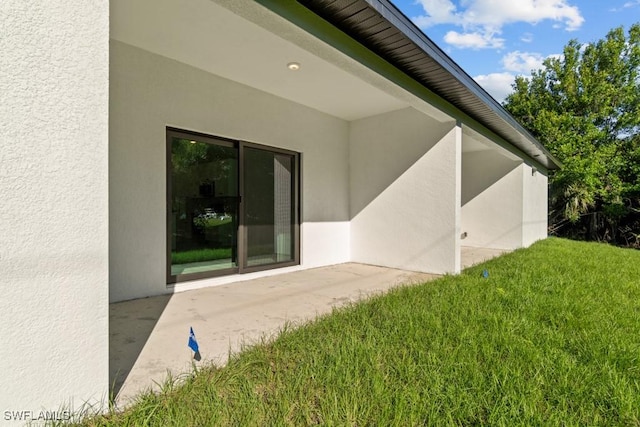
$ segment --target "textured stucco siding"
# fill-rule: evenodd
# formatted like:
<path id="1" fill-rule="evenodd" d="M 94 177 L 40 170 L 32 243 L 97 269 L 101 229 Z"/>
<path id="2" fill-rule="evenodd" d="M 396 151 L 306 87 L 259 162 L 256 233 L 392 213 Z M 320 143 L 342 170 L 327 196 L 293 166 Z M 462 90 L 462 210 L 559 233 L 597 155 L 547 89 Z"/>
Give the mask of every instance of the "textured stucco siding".
<path id="1" fill-rule="evenodd" d="M 352 260 L 356 262 L 435 273 L 458 272 L 460 267 L 459 250 L 460 165 L 461 130 L 454 121 L 441 123 L 411 108 L 408 108 L 351 122 L 350 133 L 350 168 Z"/>
<path id="2" fill-rule="evenodd" d="M 535 168 L 526 163 L 522 165 L 523 169 L 523 246 L 528 246 L 537 241 L 546 238 L 548 234 L 548 171 L 541 168 Z"/>
<path id="3" fill-rule="evenodd" d="M 464 153 L 462 159 L 462 230 L 467 236 L 461 241 L 464 246 L 504 249 L 513 249 L 530 246 L 533 242 L 547 237 L 547 170 L 534 167 L 520 159 L 505 156 L 500 149 L 495 149 Z"/>
<path id="4" fill-rule="evenodd" d="M 0 336 L 2 340 L 0 347 L 0 423 L 12 421 L 5 411 L 31 411 L 34 417 L 42 410 L 54 411 L 64 407 L 78 409 L 83 403 L 106 399 L 108 391 L 108 58 L 109 18 L 108 2 L 93 0 L 57 0 L 45 1 L 3 0 L 0 4 L 0 232 Z"/>
<path id="5" fill-rule="evenodd" d="M 462 159 L 462 232 L 467 234 L 462 243 L 466 246 L 502 249 L 514 249 L 522 246 L 523 196 L 523 179 L 522 162 L 505 157 L 496 150 L 487 150 L 476 152 L 464 153 Z"/>

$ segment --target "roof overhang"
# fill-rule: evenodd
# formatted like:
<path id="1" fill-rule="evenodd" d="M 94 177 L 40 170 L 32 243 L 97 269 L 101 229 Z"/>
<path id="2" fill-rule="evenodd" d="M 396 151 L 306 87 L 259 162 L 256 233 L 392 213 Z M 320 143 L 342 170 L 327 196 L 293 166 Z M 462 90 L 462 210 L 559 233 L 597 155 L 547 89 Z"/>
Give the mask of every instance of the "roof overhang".
<path id="1" fill-rule="evenodd" d="M 496 101 L 388 0 L 296 0 L 301 4 L 373 52 L 385 59 L 394 66 L 437 95 L 502 138 L 528 156 L 549 169 L 556 169 L 561 166 L 560 162 L 547 150 Z"/>
<path id="2" fill-rule="evenodd" d="M 110 4 L 111 18 L 111 38 L 181 62 L 349 121 L 403 108 L 412 107 L 441 122 L 456 120 L 482 134 L 490 140 L 546 168 L 555 169 L 560 165 L 548 151 L 458 66 L 387 0 L 191 0 L 186 3 L 169 0 L 112 0 Z M 304 68 L 294 74 L 285 68 L 289 61 L 300 61 Z"/>
<path id="3" fill-rule="evenodd" d="M 383 76 L 310 33 L 282 15 L 254 0 L 190 0 L 186 2 L 174 0 L 110 0 L 110 36 L 112 41 L 121 42 L 194 67 L 215 75 L 348 121 L 411 107 L 441 122 L 454 120 L 451 116 L 388 80 Z M 276 0 L 277 5 L 293 6 L 297 15 L 308 15 L 315 22 L 323 25 L 323 32 L 330 31 L 348 37 L 293 0 Z M 289 62 L 299 62 L 302 66 L 297 72 L 286 68 Z"/>

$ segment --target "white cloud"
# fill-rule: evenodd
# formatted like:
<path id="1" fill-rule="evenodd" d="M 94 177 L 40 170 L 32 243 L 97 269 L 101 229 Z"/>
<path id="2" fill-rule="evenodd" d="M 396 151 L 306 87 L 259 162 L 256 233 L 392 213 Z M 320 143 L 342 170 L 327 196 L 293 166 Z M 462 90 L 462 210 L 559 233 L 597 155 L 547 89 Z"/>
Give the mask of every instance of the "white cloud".
<path id="1" fill-rule="evenodd" d="M 546 57 L 546 59 L 557 59 L 561 61 L 564 60 L 564 54 L 551 54 Z"/>
<path id="2" fill-rule="evenodd" d="M 527 78 L 531 78 L 531 71 L 543 68 L 543 61 L 547 58 L 553 58 L 562 59 L 563 54 L 554 54 L 544 57 L 538 53 L 514 51 L 503 56 L 502 61 L 505 72 L 474 76 L 474 80 L 481 86 L 501 104 L 512 91 L 512 85 L 515 81 L 517 75 Z"/>
<path id="3" fill-rule="evenodd" d="M 490 94 L 497 101 L 501 103 L 505 100 L 506 96 L 512 92 L 512 88 L 511 86 L 515 80 L 515 75 L 508 72 L 501 73 L 493 73 L 485 75 L 478 75 L 473 79 Z"/>
<path id="4" fill-rule="evenodd" d="M 504 47 L 504 39 L 495 37 L 495 35 L 490 33 L 482 33 L 478 32 L 466 33 L 459 33 L 455 31 L 449 31 L 444 37 L 445 42 L 456 47 L 463 48 L 481 49 L 486 48 L 492 48 L 496 49 Z"/>
<path id="5" fill-rule="evenodd" d="M 425 28 L 433 25 L 442 24 L 447 24 L 452 23 L 458 19 L 462 19 L 460 15 L 456 10 L 456 6 L 449 0 L 419 0 L 417 3 L 421 4 L 424 11 L 425 11 L 426 15 L 422 15 L 412 18 L 415 24 L 422 28 Z"/>
<path id="6" fill-rule="evenodd" d="M 622 7 L 618 8 L 613 8 L 609 10 L 612 12 L 618 12 L 623 11 L 627 9 L 635 7 L 640 6 L 640 0 L 631 0 L 633 1 L 628 1 L 623 4 Z"/>
<path id="7" fill-rule="evenodd" d="M 455 24 L 465 26 L 471 25 L 500 27 L 505 24 L 515 22 L 525 22 L 533 24 L 545 20 L 550 20 L 564 23 L 567 30 L 576 30 L 581 26 L 584 20 L 578 8 L 570 5 L 564 0 L 463 0 L 460 5 L 464 7 L 459 10 L 451 0 L 418 0 L 426 14 L 415 18 L 415 22 L 422 26 L 429 26 L 439 24 Z M 637 0 L 627 4 L 637 4 Z"/>
<path id="8" fill-rule="evenodd" d="M 421 23 L 420 26 L 427 26 L 442 23 L 449 23 L 452 17 L 456 16 L 456 6 L 449 0 L 422 0 L 418 2 L 421 3 L 428 16 L 421 16 L 415 19 Z"/>
<path id="9" fill-rule="evenodd" d="M 562 26 L 568 31 L 577 30 L 583 24 L 584 20 L 578 8 L 568 4 L 568 0 L 459 0 L 460 8 L 452 0 L 418 0 L 426 14 L 412 18 L 419 27 L 424 28 L 439 24 L 450 24 L 462 27 L 463 33 L 454 32 L 450 38 L 457 41 L 468 34 L 474 35 L 476 39 L 475 43 L 465 40 L 459 47 L 478 47 L 477 34 L 485 36 L 490 35 L 500 34 L 503 26 L 510 23 L 521 22 L 532 24 L 547 20 L 555 21 L 555 25 Z M 492 43 L 488 42 L 485 47 L 492 47 Z M 500 42 L 495 45 L 501 48 Z"/>
<path id="10" fill-rule="evenodd" d="M 533 70 L 539 69 L 543 66 L 544 57 L 538 53 L 532 53 L 526 52 L 514 51 L 503 56 L 502 63 L 505 70 L 520 73 L 529 73 Z"/>
<path id="11" fill-rule="evenodd" d="M 525 43 L 530 43 L 532 42 L 534 38 L 532 33 L 526 32 L 521 36 L 520 40 Z"/>

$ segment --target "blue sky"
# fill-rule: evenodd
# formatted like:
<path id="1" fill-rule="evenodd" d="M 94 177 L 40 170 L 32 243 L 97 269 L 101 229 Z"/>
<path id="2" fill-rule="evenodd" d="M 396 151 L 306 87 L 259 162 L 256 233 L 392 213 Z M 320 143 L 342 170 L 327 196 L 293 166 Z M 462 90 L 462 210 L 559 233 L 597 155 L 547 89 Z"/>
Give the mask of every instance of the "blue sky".
<path id="1" fill-rule="evenodd" d="M 505 98 L 516 75 L 529 75 L 532 68 L 539 68 L 545 57 L 562 54 L 562 49 L 569 40 L 576 39 L 583 44 L 604 38 L 610 29 L 621 26 L 627 29 L 633 24 L 640 21 L 640 0 L 390 0 L 415 23 L 458 64 L 500 102 Z"/>

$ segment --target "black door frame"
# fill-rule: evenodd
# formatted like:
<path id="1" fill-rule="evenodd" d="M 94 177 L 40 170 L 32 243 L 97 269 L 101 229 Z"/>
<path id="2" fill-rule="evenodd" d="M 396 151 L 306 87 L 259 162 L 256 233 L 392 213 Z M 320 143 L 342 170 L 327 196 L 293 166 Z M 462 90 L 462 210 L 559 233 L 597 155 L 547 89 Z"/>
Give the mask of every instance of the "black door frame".
<path id="1" fill-rule="evenodd" d="M 261 144 L 216 136 L 170 127 L 166 127 L 166 228 L 166 276 L 168 285 L 176 283 L 208 278 L 247 273 L 291 266 L 300 265 L 300 217 L 301 213 L 300 202 L 300 153 L 289 150 L 268 146 Z M 235 147 L 238 151 L 238 165 L 237 169 L 238 177 L 238 226 L 236 240 L 237 267 L 217 270 L 179 275 L 172 275 L 171 266 L 172 200 L 171 196 L 172 176 L 172 157 L 171 148 L 173 138 L 192 139 L 202 142 L 230 147 Z M 245 222 L 244 187 L 245 147 L 292 156 L 293 162 L 293 201 L 294 205 L 293 214 L 293 260 L 273 263 L 247 267 L 247 230 Z"/>

